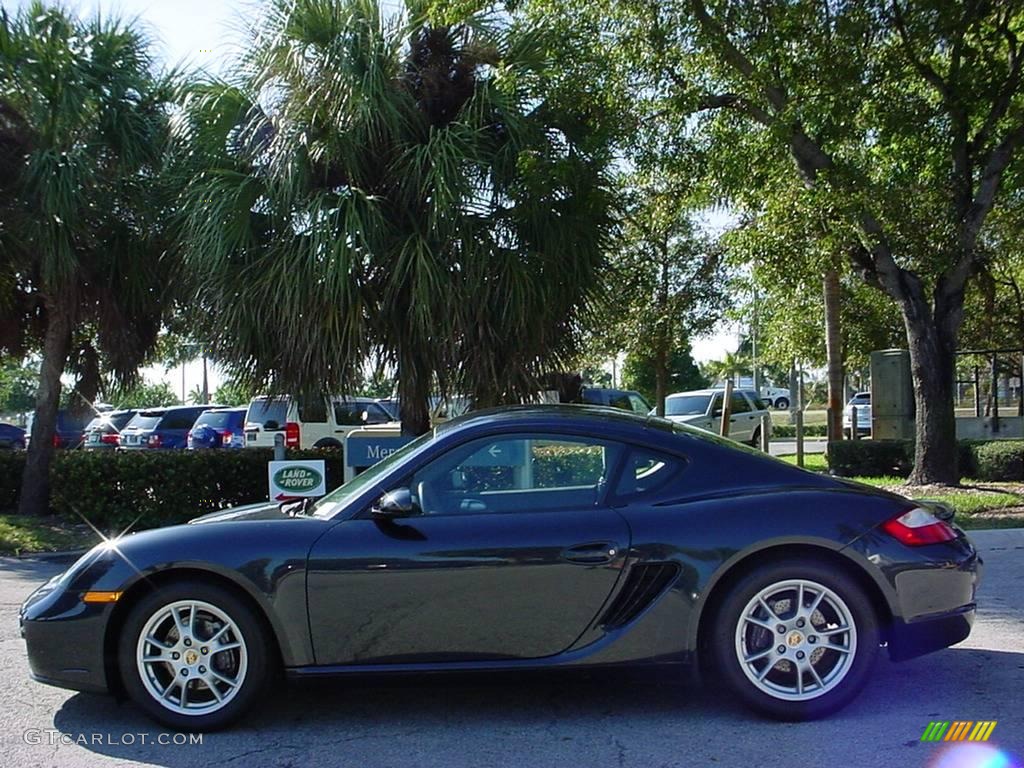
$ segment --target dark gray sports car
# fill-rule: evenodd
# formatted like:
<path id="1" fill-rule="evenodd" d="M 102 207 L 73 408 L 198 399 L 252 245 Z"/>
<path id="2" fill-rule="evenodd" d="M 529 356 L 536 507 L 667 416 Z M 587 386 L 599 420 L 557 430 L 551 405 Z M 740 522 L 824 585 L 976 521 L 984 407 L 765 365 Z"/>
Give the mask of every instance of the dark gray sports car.
<path id="1" fill-rule="evenodd" d="M 804 471 L 698 430 L 616 410 L 581 406 L 543 406 L 483 412 L 449 422 L 418 439 L 308 509 L 261 504 L 208 515 L 189 524 L 130 535 L 97 547 L 28 598 L 20 613 L 33 675 L 40 681 L 76 689 L 126 694 L 158 721 L 177 729 L 211 729 L 225 725 L 249 707 L 278 670 L 296 679 L 366 673 L 594 666 L 652 662 L 673 666 L 694 661 L 748 705 L 777 718 L 814 718 L 841 708 L 866 684 L 881 646 L 899 660 L 955 644 L 971 632 L 981 563 L 973 547 L 945 510 L 845 481 Z"/>

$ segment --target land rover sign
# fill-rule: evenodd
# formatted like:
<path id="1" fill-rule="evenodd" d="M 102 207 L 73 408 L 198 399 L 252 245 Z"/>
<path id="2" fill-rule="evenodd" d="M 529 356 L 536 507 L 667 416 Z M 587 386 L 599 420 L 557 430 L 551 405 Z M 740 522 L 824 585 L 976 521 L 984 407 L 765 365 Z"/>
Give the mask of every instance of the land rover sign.
<path id="1" fill-rule="evenodd" d="M 317 497 L 326 495 L 325 464 L 323 460 L 304 460 L 302 461 L 273 461 L 269 463 L 270 500 L 282 501 L 290 498 Z"/>

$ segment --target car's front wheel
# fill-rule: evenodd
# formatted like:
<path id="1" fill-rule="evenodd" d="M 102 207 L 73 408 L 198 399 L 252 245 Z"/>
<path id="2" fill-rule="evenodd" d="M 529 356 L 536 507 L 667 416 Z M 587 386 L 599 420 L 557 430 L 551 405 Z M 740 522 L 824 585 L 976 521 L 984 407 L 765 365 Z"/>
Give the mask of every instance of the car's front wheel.
<path id="1" fill-rule="evenodd" d="M 741 579 L 721 604 L 713 632 L 711 649 L 718 671 L 729 688 L 747 705 L 770 716 L 790 720 L 807 720 L 830 714 L 849 703 L 867 682 L 878 653 L 880 635 L 877 618 L 869 599 L 855 581 L 833 567 L 817 562 L 786 561 L 762 566 Z"/>
<path id="2" fill-rule="evenodd" d="M 270 678 L 271 655 L 266 631 L 250 607 L 233 593 L 217 586 L 191 581 L 182 581 L 159 589 L 143 598 L 132 609 L 124 624 L 118 654 L 121 678 L 127 693 L 149 716 L 165 725 L 179 730 L 206 731 L 223 727 L 238 717 L 254 702 Z"/>

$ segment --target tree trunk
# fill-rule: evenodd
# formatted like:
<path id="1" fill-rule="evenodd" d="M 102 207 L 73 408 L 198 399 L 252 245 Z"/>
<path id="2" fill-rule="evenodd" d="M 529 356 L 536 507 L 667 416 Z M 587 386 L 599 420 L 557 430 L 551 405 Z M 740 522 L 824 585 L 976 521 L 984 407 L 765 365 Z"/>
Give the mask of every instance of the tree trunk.
<path id="1" fill-rule="evenodd" d="M 669 374 L 668 367 L 668 354 L 665 344 L 660 343 L 655 355 L 655 396 L 656 414 L 663 418 L 665 414 L 665 403 L 667 395 Z"/>
<path id="2" fill-rule="evenodd" d="M 911 290 L 901 303 L 909 347 L 915 404 L 915 463 L 908 482 L 914 485 L 957 485 L 959 481 L 954 402 L 954 386 L 955 352 L 962 309 L 962 297 L 949 308 L 938 302 L 934 313 L 920 290 Z"/>
<path id="3" fill-rule="evenodd" d="M 50 470 L 54 452 L 53 440 L 56 429 L 61 387 L 61 377 L 67 361 L 71 342 L 71 320 L 66 313 L 66 309 L 57 302 L 47 301 L 47 324 L 35 411 L 22 480 L 19 507 L 19 514 L 42 516 L 49 512 Z"/>
<path id="4" fill-rule="evenodd" d="M 840 307 L 841 298 L 839 273 L 834 268 L 825 273 L 823 285 L 825 312 L 825 327 L 828 381 L 828 396 L 827 435 L 829 441 L 842 439 L 842 417 L 844 386 L 844 372 L 841 345 L 841 330 Z"/>
<path id="5" fill-rule="evenodd" d="M 404 365 L 400 363 L 398 367 L 398 388 L 401 431 L 403 435 L 413 437 L 424 434 L 430 430 L 430 379 L 429 368 L 418 365 L 409 359 Z"/>

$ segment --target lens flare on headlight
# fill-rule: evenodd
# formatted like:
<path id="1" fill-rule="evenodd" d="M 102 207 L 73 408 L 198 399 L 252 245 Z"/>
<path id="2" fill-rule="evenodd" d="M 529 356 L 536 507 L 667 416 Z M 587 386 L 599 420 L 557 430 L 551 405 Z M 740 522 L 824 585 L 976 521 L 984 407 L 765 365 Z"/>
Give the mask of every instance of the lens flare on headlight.
<path id="1" fill-rule="evenodd" d="M 994 746 L 987 744 L 973 744 L 968 743 L 951 745 L 939 754 L 928 764 L 930 768 L 1020 768 L 1020 764 L 1008 754 Z"/>

